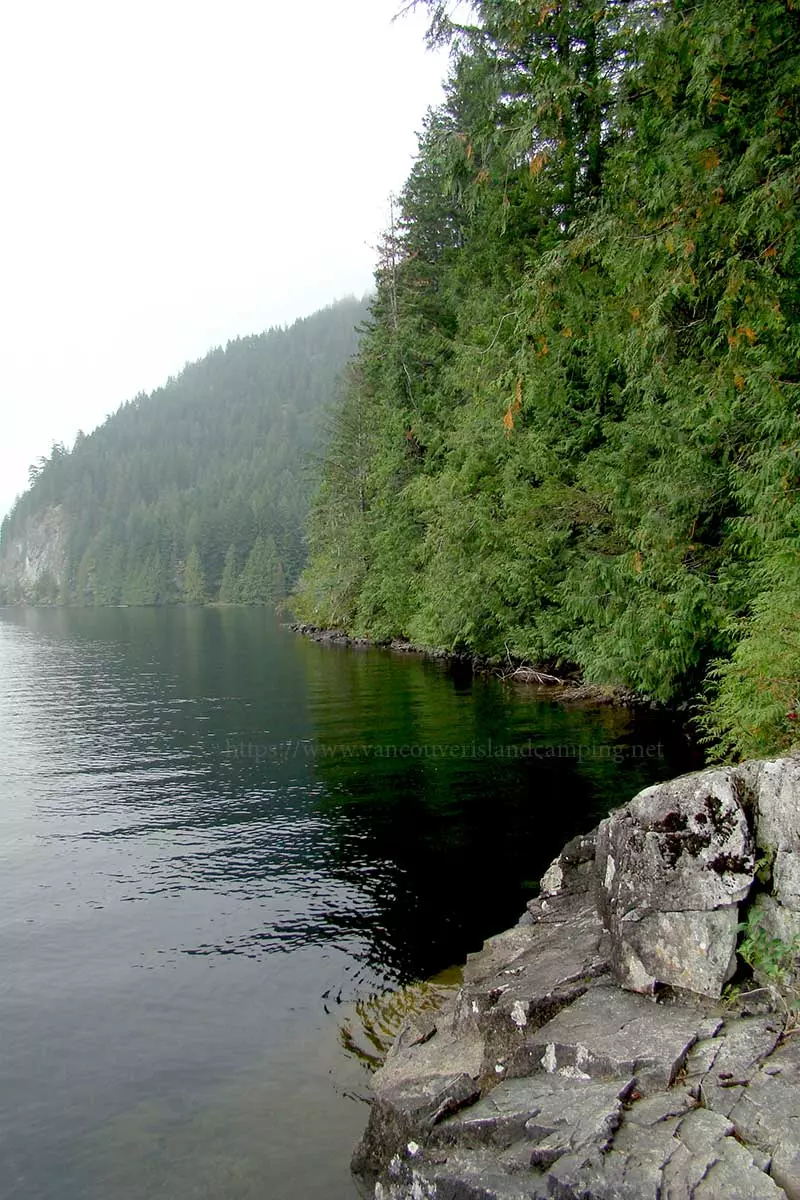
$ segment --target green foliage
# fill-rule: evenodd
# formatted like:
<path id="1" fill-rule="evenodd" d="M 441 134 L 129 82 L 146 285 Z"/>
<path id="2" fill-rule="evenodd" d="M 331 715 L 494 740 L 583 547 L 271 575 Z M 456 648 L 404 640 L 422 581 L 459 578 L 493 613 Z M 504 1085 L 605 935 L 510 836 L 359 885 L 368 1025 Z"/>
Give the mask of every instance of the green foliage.
<path id="1" fill-rule="evenodd" d="M 787 987 L 791 978 L 794 964 L 800 951 L 800 945 L 791 945 L 776 937 L 772 936 L 760 925 L 749 920 L 738 925 L 738 931 L 744 935 L 738 947 L 738 953 L 750 968 L 767 978 L 781 988 Z"/>
<path id="2" fill-rule="evenodd" d="M 226 604 L 237 603 L 239 599 L 239 589 L 238 582 L 239 576 L 236 559 L 236 550 L 232 544 L 226 553 L 219 591 L 219 602 Z"/>
<path id="3" fill-rule="evenodd" d="M 283 598 L 283 580 L 281 564 L 273 538 L 259 535 L 245 563 L 236 585 L 237 602 L 245 604 L 255 604 L 276 603 Z"/>
<path id="4" fill-rule="evenodd" d="M 183 594 L 186 601 L 191 604 L 203 604 L 206 598 L 206 590 L 201 559 L 196 544 L 193 543 L 185 564 L 183 579 Z"/>
<path id="5" fill-rule="evenodd" d="M 800 962 L 800 938 L 794 938 L 788 941 L 773 935 L 760 923 L 761 915 L 756 907 L 749 912 L 745 921 L 739 924 L 738 931 L 742 936 L 737 951 L 742 960 L 750 967 L 757 981 L 762 982 L 769 990 L 777 1007 L 783 1010 L 788 1020 L 795 1021 L 800 1007 L 800 989 L 798 985 L 798 966 Z"/>
<path id="6" fill-rule="evenodd" d="M 432 37 L 451 42 L 455 59 L 444 105 L 428 118 L 417 159 L 380 252 L 372 317 L 341 406 L 310 527 L 311 560 L 298 588 L 298 607 L 310 618 L 364 632 L 578 668 L 588 680 L 626 685 L 664 700 L 693 698 L 710 684 L 704 729 L 729 753 L 767 752 L 792 745 L 800 681 L 797 641 L 799 474 L 798 200 L 800 33 L 797 10 L 785 0 L 588 4 L 521 6 L 513 0 L 475 0 L 473 23 L 456 24 L 434 3 Z"/>
<path id="7" fill-rule="evenodd" d="M 701 723 L 720 757 L 735 752 L 755 757 L 800 749 L 800 562 L 796 548 L 789 547 L 760 572 L 762 585 L 747 616 L 737 623 L 738 639 L 730 658 L 718 661 L 711 669 L 708 690 L 709 701 Z"/>

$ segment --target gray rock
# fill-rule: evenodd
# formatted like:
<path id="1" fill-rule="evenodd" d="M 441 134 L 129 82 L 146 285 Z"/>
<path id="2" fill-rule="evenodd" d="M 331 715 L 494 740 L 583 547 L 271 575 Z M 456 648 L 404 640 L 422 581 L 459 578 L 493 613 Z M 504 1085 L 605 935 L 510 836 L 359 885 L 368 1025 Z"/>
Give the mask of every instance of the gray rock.
<path id="1" fill-rule="evenodd" d="M 733 968 L 737 924 L 748 900 L 755 920 L 772 937 L 800 944 L 800 760 L 781 760 L 708 771 L 647 790 L 606 820 L 595 835 L 573 840 L 550 866 L 520 925 L 490 940 L 468 960 L 459 996 L 435 1016 L 407 1022 L 375 1080 L 375 1100 L 367 1131 L 354 1159 L 376 1200 L 648 1200 L 800 1200 L 800 1041 L 782 1035 L 783 1017 L 758 1009 L 768 991 L 724 1019 L 710 1003 Z M 760 895 L 752 899 L 755 840 L 766 856 L 768 873 L 759 872 Z M 659 1001 L 637 993 L 655 990 L 659 983 L 674 989 Z M 800 988 L 800 970 L 783 988 Z"/>
<path id="2" fill-rule="evenodd" d="M 719 996 L 725 982 L 734 975 L 736 964 L 736 945 L 739 914 L 734 905 L 709 912 L 649 912 L 637 919 L 624 918 L 611 924 L 611 957 L 612 974 L 620 985 L 641 993 L 652 994 L 659 983 L 712 997 Z"/>
<path id="3" fill-rule="evenodd" d="M 545 1176 L 532 1173 L 529 1167 L 525 1173 L 504 1169 L 504 1157 L 491 1150 L 467 1150 L 459 1148 L 450 1152 L 441 1162 L 426 1152 L 413 1158 L 397 1156 L 374 1190 L 375 1200 L 551 1200 Z"/>
<path id="4" fill-rule="evenodd" d="M 550 865 L 540 882 L 540 894 L 545 897 L 563 893 L 581 892 L 591 890 L 594 882 L 594 864 L 596 852 L 597 829 L 588 834 L 577 836 L 567 843 L 559 855 Z"/>
<path id="5" fill-rule="evenodd" d="M 740 798 L 742 787 L 732 770 L 712 770 L 648 788 L 600 825 L 597 841 L 598 906 L 611 938 L 612 972 L 621 985 L 635 991 L 652 992 L 659 983 L 715 997 L 734 970 L 738 904 L 747 896 L 754 879 L 754 843 Z"/>
<path id="6" fill-rule="evenodd" d="M 432 1019 L 425 1014 L 411 1017 L 400 1029 L 387 1055 L 383 1065 L 373 1076 L 373 1086 L 378 1091 L 396 1084 L 423 1077 L 465 1073 L 478 1078 L 484 1051 L 482 1040 L 475 1028 L 456 1032 L 454 1028 L 454 1001 L 448 1000 Z"/>
<path id="7" fill-rule="evenodd" d="M 800 912 L 800 843 L 793 849 L 779 848 L 775 855 L 772 867 L 773 894 L 783 907 L 795 912 Z"/>
<path id="8" fill-rule="evenodd" d="M 698 1043 L 692 1050 L 687 1061 L 687 1081 L 700 1101 L 707 1107 L 728 1118 L 761 1062 L 773 1052 L 781 1035 L 781 1022 L 774 1014 L 767 1016 L 728 1019 L 717 1037 Z"/>
<path id="9" fill-rule="evenodd" d="M 657 1092 L 636 1100 L 631 1106 L 625 1117 L 625 1129 L 634 1139 L 640 1135 L 635 1128 L 640 1127 L 650 1130 L 669 1121 L 671 1131 L 678 1127 L 674 1118 L 679 1118 L 697 1106 L 697 1099 L 688 1088 L 676 1085 L 665 1091 Z"/>
<path id="10" fill-rule="evenodd" d="M 467 991 L 484 980 L 513 965 L 516 959 L 536 945 L 536 939 L 533 930 L 529 928 L 516 926 L 486 940 L 481 950 L 468 955 L 463 974 L 464 990 Z"/>
<path id="11" fill-rule="evenodd" d="M 29 601 L 35 597 L 38 583 L 46 576 L 50 576 L 59 588 L 65 580 L 68 572 L 70 524 L 64 505 L 54 504 L 22 521 L 13 540 L 4 539 L 0 559 L 0 584 L 20 593 L 23 600 Z"/>
<path id="12" fill-rule="evenodd" d="M 354 1152 L 351 1163 L 354 1174 L 370 1176 L 378 1174 L 410 1142 L 422 1141 L 437 1122 L 478 1098 L 479 1091 L 473 1079 L 467 1073 L 439 1076 L 427 1075 L 381 1086 L 372 1105 L 366 1130 Z"/>
<path id="13" fill-rule="evenodd" d="M 373 1077 L 374 1100 L 366 1130 L 353 1155 L 352 1168 L 357 1175 L 373 1177 L 411 1140 L 422 1140 L 433 1126 L 463 1105 L 475 1101 L 479 1095 L 477 1081 L 483 1056 L 483 1043 L 475 1032 L 456 1037 L 452 1030 L 452 1006 L 437 1014 L 437 1028 L 433 1036 L 420 1039 L 414 1035 L 412 1022 L 401 1030 L 382 1067 Z"/>
<path id="14" fill-rule="evenodd" d="M 604 933 L 589 893 L 569 898 L 569 908 L 560 912 L 560 919 L 544 919 L 532 926 L 515 928 L 511 937 L 490 940 L 479 954 L 470 956 L 464 974 L 464 982 L 457 1002 L 454 1029 L 460 1035 L 474 1030 L 483 1041 L 484 1049 L 481 1078 L 487 1081 L 503 1076 L 508 1059 L 531 1032 L 548 1021 L 562 1008 L 571 1003 L 607 974 L 608 964 L 601 945 Z"/>
<path id="15" fill-rule="evenodd" d="M 556 893 L 551 895 L 541 895 L 528 902 L 527 909 L 535 924 L 548 924 L 553 925 L 571 923 L 589 911 L 596 915 L 596 907 L 593 896 L 584 891 L 578 891 Z"/>
<path id="16" fill-rule="evenodd" d="M 602 1083 L 539 1075 L 530 1078 L 506 1080 L 476 1104 L 440 1124 L 433 1135 L 436 1143 L 454 1143 L 468 1147 L 490 1144 L 506 1148 L 524 1138 L 527 1144 L 527 1163 L 548 1165 L 564 1154 L 591 1149 L 605 1150 L 622 1119 L 623 1101 L 633 1086 L 633 1081 Z"/>
<path id="17" fill-rule="evenodd" d="M 564 1156 L 551 1170 L 548 1181 L 552 1196 L 562 1200 L 777 1200 L 786 1194 L 760 1168 L 752 1154 L 734 1138 L 732 1124 L 718 1114 L 695 1107 L 684 1115 L 669 1116 L 647 1127 L 647 1135 L 643 1136 L 642 1126 L 627 1119 L 610 1150 L 604 1157 L 581 1161 L 581 1156 Z"/>
<path id="18" fill-rule="evenodd" d="M 509 1077 L 519 1077 L 537 1070 L 577 1079 L 624 1079 L 635 1075 L 640 1093 L 666 1087 L 674 1081 L 685 1062 L 689 1051 L 698 1038 L 711 1036 L 721 1024 L 719 1018 L 710 1018 L 688 1006 L 666 1005 L 608 986 L 597 986 L 586 993 L 525 1041 L 509 1062 Z"/>
<path id="19" fill-rule="evenodd" d="M 721 1115 L 699 1107 L 682 1119 L 675 1135 L 678 1146 L 665 1165 L 661 1193 L 665 1197 L 690 1197 L 694 1200 L 777 1200 L 784 1193 L 761 1169 L 751 1152 L 734 1138 L 734 1126 Z"/>
<path id="20" fill-rule="evenodd" d="M 792 1200 L 800 1199 L 800 1044 L 791 1037 L 761 1063 L 740 1095 L 730 1115 L 738 1137 L 762 1150 L 771 1157 L 771 1176 Z"/>
<path id="21" fill-rule="evenodd" d="M 791 758 L 744 765 L 743 770 L 755 792 L 755 832 L 758 848 L 773 855 L 773 892 L 780 903 L 791 909 L 800 910 L 800 869 L 797 856 L 800 851 L 800 807 L 797 800 L 800 795 L 800 759 Z"/>
<path id="22" fill-rule="evenodd" d="M 621 913 L 631 913 L 634 909 L 676 912 L 710 910 L 744 900 L 753 881 L 753 842 L 732 770 L 721 769 L 701 772 L 647 788 L 602 823 L 598 831 L 597 866 L 602 877 L 605 902 Z"/>
<path id="23" fill-rule="evenodd" d="M 759 983 L 781 993 L 800 987 L 800 912 L 786 907 L 770 896 L 763 894 L 757 897 L 750 910 L 749 917 L 756 926 L 760 926 L 768 936 L 783 944 L 781 954 L 775 961 L 782 974 L 782 978 L 777 979 L 756 962 L 753 968 L 753 974 Z"/>

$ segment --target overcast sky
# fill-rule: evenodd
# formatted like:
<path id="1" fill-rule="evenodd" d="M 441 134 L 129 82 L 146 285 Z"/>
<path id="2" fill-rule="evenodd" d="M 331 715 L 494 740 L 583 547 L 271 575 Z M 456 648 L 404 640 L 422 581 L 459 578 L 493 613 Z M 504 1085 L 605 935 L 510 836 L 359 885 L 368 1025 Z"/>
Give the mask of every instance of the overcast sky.
<path id="1" fill-rule="evenodd" d="M 408 172 L 424 112 L 440 99 L 446 59 L 425 50 L 422 13 L 391 21 L 401 0 L 308 0 L 297 6 L 272 0 L 140 0 L 128 4 L 106 0 L 47 0 L 35 4 L 7 2 L 0 9 L 0 517 L 27 484 L 27 468 L 57 440 L 71 445 L 79 427 L 87 433 L 123 401 L 156 386 L 217 343 L 303 316 L 348 293 L 362 294 L 371 286 L 375 242 L 388 217 L 388 194 L 399 189 Z"/>

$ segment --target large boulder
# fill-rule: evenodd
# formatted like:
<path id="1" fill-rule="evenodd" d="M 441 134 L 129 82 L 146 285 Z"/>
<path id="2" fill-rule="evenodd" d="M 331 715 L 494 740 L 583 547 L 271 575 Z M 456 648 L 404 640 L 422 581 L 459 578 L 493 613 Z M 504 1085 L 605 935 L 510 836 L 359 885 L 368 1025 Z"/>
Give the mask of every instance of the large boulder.
<path id="1" fill-rule="evenodd" d="M 640 992 L 653 992 L 659 983 L 717 998 L 734 971 L 739 904 L 747 897 L 755 877 L 754 840 L 742 799 L 742 785 L 734 769 L 709 770 L 648 788 L 600 824 L 597 840 L 596 864 L 599 912 L 611 937 L 611 960 L 614 977 L 621 986 Z"/>

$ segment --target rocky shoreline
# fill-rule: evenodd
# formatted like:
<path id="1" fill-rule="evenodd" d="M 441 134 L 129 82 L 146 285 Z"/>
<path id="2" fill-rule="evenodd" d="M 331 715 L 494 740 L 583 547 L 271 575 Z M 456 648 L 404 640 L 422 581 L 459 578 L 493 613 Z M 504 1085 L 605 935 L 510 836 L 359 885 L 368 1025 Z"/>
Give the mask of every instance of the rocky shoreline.
<path id="1" fill-rule="evenodd" d="M 351 635 L 344 630 L 336 628 L 322 628 L 302 622 L 294 622 L 286 625 L 291 631 L 323 645 L 357 649 L 380 648 L 399 654 L 409 654 L 463 665 L 476 675 L 491 675 L 515 683 L 539 686 L 546 689 L 551 698 L 566 702 L 625 707 L 646 707 L 661 709 L 666 707 L 649 697 L 619 686 L 604 686 L 586 683 L 570 676 L 559 676 L 533 665 L 515 660 L 503 662 L 485 656 L 448 651 L 444 649 L 420 646 L 403 639 L 390 639 L 383 641 Z"/>
<path id="2" fill-rule="evenodd" d="M 608 817 L 595 831 L 568 844 L 543 877 L 540 890 L 517 926 L 491 939 L 467 961 L 461 990 L 439 1013 L 407 1021 L 373 1081 L 374 1097 L 368 1125 L 352 1161 L 362 1195 L 382 1200 L 742 1200 L 800 1196 L 800 1039 L 794 1036 L 792 1005 L 800 993 L 800 759 L 791 758 L 708 770 L 647 789 Z M 747 968 L 737 956 L 743 922 L 754 934 Z"/>

